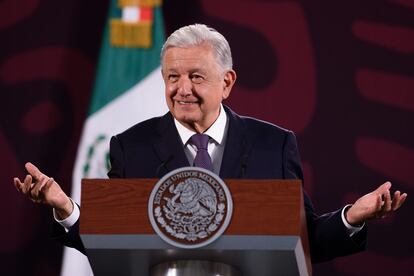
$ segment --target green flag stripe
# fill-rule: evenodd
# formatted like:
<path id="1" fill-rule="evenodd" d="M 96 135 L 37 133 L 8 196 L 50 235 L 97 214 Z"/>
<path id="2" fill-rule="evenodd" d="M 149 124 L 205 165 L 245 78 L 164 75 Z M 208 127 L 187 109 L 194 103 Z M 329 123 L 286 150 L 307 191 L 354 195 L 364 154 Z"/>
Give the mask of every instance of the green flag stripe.
<path id="1" fill-rule="evenodd" d="M 154 8 L 154 16 L 152 33 L 153 37 L 152 43 L 152 47 L 147 49 L 143 48 L 115 48 L 110 45 L 109 30 L 109 23 L 111 18 L 121 18 L 121 10 L 117 5 L 117 0 L 112 0 L 110 11 L 106 26 L 104 31 L 103 38 L 97 70 L 93 93 L 89 110 L 89 116 L 97 111 L 114 99 L 125 92 L 145 77 L 160 65 L 160 52 L 164 39 L 164 28 L 162 15 L 162 11 L 160 7 Z"/>

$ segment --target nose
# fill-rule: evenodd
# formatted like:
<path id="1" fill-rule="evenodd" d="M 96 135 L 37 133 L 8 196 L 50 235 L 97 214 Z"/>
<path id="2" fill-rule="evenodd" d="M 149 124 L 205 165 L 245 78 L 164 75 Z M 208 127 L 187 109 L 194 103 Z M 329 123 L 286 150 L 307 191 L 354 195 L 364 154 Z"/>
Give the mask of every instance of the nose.
<path id="1" fill-rule="evenodd" d="M 178 88 L 177 91 L 179 95 L 184 97 L 192 94 L 192 84 L 191 80 L 187 77 L 181 77 L 178 81 L 177 86 L 178 84 Z"/>

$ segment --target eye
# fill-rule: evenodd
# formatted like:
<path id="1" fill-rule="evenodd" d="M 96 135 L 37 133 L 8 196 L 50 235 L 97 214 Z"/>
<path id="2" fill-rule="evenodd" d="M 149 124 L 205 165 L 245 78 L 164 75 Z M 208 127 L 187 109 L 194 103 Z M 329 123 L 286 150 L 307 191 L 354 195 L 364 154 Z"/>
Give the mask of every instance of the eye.
<path id="1" fill-rule="evenodd" d="M 197 84 L 201 83 L 204 79 L 204 77 L 198 74 L 193 74 L 189 76 L 191 77 L 190 78 L 192 82 Z"/>
<path id="2" fill-rule="evenodd" d="M 168 81 L 173 83 L 177 81 L 178 81 L 179 76 L 175 74 L 169 74 L 168 77 Z"/>

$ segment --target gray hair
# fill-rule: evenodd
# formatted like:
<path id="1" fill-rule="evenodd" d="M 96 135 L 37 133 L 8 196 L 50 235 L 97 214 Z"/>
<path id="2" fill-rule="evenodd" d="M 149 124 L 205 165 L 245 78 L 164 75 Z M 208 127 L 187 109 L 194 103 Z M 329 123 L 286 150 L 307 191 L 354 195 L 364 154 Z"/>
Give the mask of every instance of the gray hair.
<path id="1" fill-rule="evenodd" d="M 210 46 L 218 63 L 224 71 L 231 70 L 233 65 L 230 47 L 227 41 L 224 36 L 214 29 L 203 24 L 194 24 L 192 25 L 184 26 L 172 33 L 167 39 L 162 48 L 161 53 L 161 65 L 163 65 L 163 61 L 166 50 L 175 47 L 184 48 L 203 45 L 201 44 L 206 44 Z"/>

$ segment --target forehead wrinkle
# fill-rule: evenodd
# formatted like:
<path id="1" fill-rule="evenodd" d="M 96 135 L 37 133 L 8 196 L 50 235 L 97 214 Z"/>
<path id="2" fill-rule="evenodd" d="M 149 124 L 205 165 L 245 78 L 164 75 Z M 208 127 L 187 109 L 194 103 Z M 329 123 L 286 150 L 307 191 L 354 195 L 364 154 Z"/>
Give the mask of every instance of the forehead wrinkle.
<path id="1" fill-rule="evenodd" d="M 188 59 L 186 60 L 184 60 L 180 58 L 181 59 L 172 60 L 166 63 L 165 66 L 167 70 L 175 70 L 175 71 L 179 70 L 183 70 L 183 69 L 187 71 L 202 70 L 202 66 L 201 65 L 203 62 L 198 59 L 194 58 L 194 62 L 187 63 Z"/>
<path id="2" fill-rule="evenodd" d="M 215 56 L 210 47 L 194 46 L 196 47 L 190 47 L 186 48 L 176 47 L 171 48 L 166 51 L 164 58 L 165 59 L 169 56 L 170 58 L 177 59 L 176 55 L 177 56 L 179 56 L 179 59 L 187 60 L 190 59 L 197 59 L 201 56 L 200 55 L 202 51 L 202 57 L 209 56 L 211 56 L 215 61 Z"/>
<path id="3" fill-rule="evenodd" d="M 169 72 L 178 72 L 193 73 L 197 73 L 207 74 L 207 70 L 199 64 L 203 62 L 197 62 L 199 63 L 193 66 L 192 64 L 187 65 L 183 65 L 180 63 L 174 63 L 171 65 L 167 65 L 166 71 Z"/>

